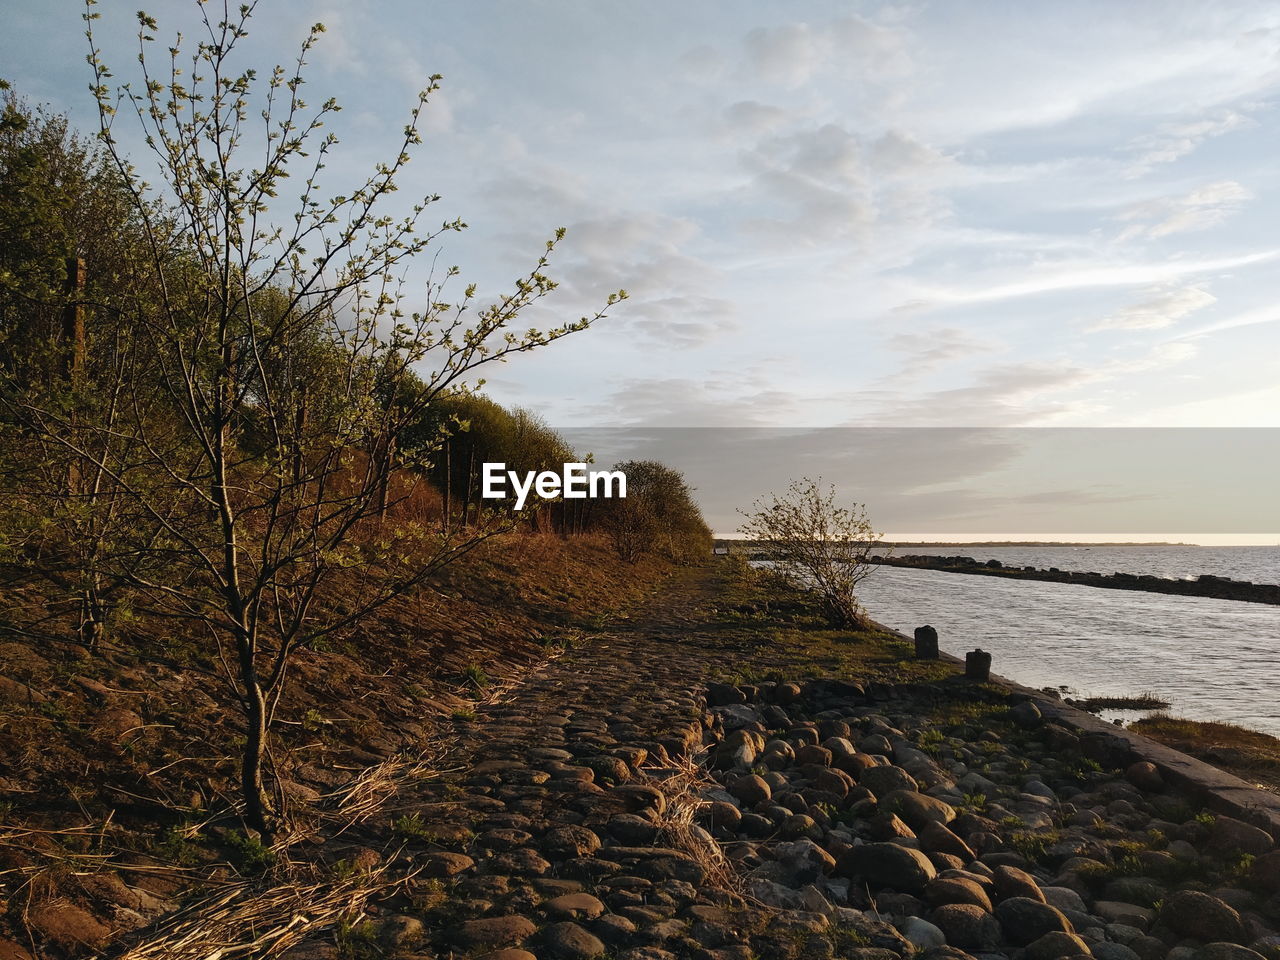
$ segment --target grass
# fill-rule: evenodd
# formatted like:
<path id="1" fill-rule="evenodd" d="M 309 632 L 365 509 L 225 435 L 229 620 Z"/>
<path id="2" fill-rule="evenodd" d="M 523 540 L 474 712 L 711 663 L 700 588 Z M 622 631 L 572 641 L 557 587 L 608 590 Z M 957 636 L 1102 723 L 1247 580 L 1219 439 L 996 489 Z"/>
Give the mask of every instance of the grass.
<path id="1" fill-rule="evenodd" d="M 1196 721 L 1157 714 L 1129 724 L 1129 729 L 1221 768 L 1257 786 L 1274 791 L 1280 790 L 1280 739 L 1232 724 Z"/>
<path id="2" fill-rule="evenodd" d="M 1088 711 L 1093 712 L 1108 709 L 1164 710 L 1170 706 L 1170 702 L 1150 692 L 1146 692 L 1137 694 L 1124 696 L 1101 696 L 1084 698 L 1078 702 Z"/>

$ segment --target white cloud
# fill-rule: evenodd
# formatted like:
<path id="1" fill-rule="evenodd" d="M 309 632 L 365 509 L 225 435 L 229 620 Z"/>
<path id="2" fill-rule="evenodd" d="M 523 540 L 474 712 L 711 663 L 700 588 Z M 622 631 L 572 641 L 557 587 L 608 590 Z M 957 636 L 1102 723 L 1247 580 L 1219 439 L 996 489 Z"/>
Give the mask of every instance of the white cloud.
<path id="1" fill-rule="evenodd" d="M 1144 176 L 1157 166 L 1174 162 L 1192 153 L 1206 140 L 1223 135 L 1253 123 L 1247 115 L 1234 109 L 1224 108 L 1210 116 L 1168 124 L 1154 133 L 1138 138 L 1131 143 L 1130 148 L 1138 154 L 1126 174 L 1130 179 Z"/>
<path id="2" fill-rule="evenodd" d="M 1207 184 L 1182 195 L 1161 198 L 1134 205 L 1119 214 L 1116 219 L 1131 223 L 1116 239 L 1121 242 L 1145 236 L 1154 239 L 1177 233 L 1205 229 L 1220 223 L 1238 210 L 1245 201 L 1253 198 L 1253 193 L 1234 180 L 1223 180 Z"/>
<path id="3" fill-rule="evenodd" d="M 1117 265 L 1101 262 L 1076 262 L 1021 270 L 1025 278 L 1011 282 L 992 277 L 978 277 L 975 285 L 963 287 L 922 286 L 911 302 L 919 306 L 934 304 L 976 304 L 1061 291 L 1116 286 L 1143 285 L 1172 282 L 1183 278 L 1267 262 L 1280 258 L 1280 248 L 1243 255 L 1205 259 L 1176 259 L 1152 262 L 1137 262 Z"/>
<path id="4" fill-rule="evenodd" d="M 1119 310 L 1089 327 L 1090 332 L 1111 329 L 1133 330 L 1158 329 L 1170 326 L 1187 316 L 1216 302 L 1216 297 L 1195 285 L 1171 289 L 1153 288 L 1148 290 L 1146 298 Z"/>
<path id="5" fill-rule="evenodd" d="M 991 342 L 975 336 L 969 331 L 953 327 L 944 327 L 923 331 L 899 332 L 888 338 L 887 343 L 889 347 L 906 355 L 904 374 L 920 374 L 932 371 L 952 361 L 991 350 L 995 348 Z"/>

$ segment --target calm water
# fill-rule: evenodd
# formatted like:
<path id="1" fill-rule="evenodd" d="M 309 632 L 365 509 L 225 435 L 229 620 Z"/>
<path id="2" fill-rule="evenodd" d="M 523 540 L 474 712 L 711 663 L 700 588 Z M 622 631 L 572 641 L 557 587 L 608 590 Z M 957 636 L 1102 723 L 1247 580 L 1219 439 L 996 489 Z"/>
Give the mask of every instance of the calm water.
<path id="1" fill-rule="evenodd" d="M 993 671 L 1031 687 L 1065 686 L 1078 695 L 1118 695 L 1151 692 L 1171 702 L 1170 712 L 1195 719 L 1231 722 L 1280 736 L 1280 607 L 1269 605 L 885 567 L 879 567 L 860 586 L 859 596 L 874 619 L 910 635 L 915 627 L 928 623 L 938 629 L 941 648 L 958 656 L 978 646 L 993 653 Z M 1176 576 L 1207 573 L 1275 583 L 1276 548 L 1192 548 L 1193 556 L 1174 557 L 1173 548 L 1096 548 L 1085 553 L 1115 558 L 1111 564 L 1086 563 L 1074 568 Z M 981 550 L 980 557 L 1071 569 L 1060 548 L 1011 548 L 997 551 Z M 1216 568 L 1205 562 L 1211 555 L 1219 557 Z M 965 551 L 952 547 L 939 552 L 957 554 Z M 1012 556 L 1025 550 L 1028 560 Z M 1163 567 L 1141 565 L 1159 561 Z"/>
<path id="2" fill-rule="evenodd" d="M 1203 573 L 1260 583 L 1280 584 L 1280 546 L 1230 547 L 1168 546 L 1107 547 L 1101 546 L 1054 547 L 1046 546 L 1004 547 L 916 547 L 905 543 L 893 549 L 893 555 L 969 556 L 980 561 L 996 559 L 1005 564 L 1018 566 L 1055 567 L 1068 571 L 1095 572 L 1107 575 L 1117 572 L 1192 580 Z"/>

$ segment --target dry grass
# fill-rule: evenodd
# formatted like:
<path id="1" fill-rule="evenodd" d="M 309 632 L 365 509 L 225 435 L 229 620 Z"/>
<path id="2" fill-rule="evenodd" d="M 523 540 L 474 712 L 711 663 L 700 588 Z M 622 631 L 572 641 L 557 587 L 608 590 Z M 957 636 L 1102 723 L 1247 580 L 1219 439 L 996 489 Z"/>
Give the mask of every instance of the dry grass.
<path id="1" fill-rule="evenodd" d="M 1196 721 L 1158 714 L 1137 721 L 1130 725 L 1130 729 L 1225 770 L 1264 789 L 1280 792 L 1280 739 L 1232 724 Z"/>
<path id="2" fill-rule="evenodd" d="M 696 824 L 698 810 L 707 804 L 703 798 L 706 791 L 720 787 L 705 768 L 691 758 L 678 758 L 671 761 L 677 772 L 660 777 L 644 771 L 636 782 L 656 787 L 666 796 L 666 809 L 657 821 L 671 848 L 685 852 L 703 867 L 707 884 L 734 892 L 748 900 L 742 879 L 724 854 L 719 844 Z"/>
<path id="3" fill-rule="evenodd" d="M 160 928 L 147 931 L 147 942 L 113 955 L 116 960 L 229 960 L 252 957 L 256 960 L 268 960 L 322 931 L 359 918 L 370 899 L 383 896 L 412 879 L 413 874 L 390 878 L 387 865 L 343 879 L 302 884 L 284 884 L 264 890 L 249 882 L 237 883 L 176 913 Z"/>

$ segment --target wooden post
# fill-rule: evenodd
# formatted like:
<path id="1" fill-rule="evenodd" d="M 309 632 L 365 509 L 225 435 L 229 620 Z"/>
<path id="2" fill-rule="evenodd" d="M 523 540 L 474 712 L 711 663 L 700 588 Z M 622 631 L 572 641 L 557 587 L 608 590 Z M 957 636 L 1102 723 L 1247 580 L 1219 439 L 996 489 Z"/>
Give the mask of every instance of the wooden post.
<path id="1" fill-rule="evenodd" d="M 63 326 L 62 335 L 66 352 L 64 360 L 66 377 L 75 384 L 79 384 L 84 376 L 86 344 L 84 305 L 84 296 L 86 281 L 86 268 L 84 258 L 70 257 L 65 260 L 66 274 L 64 289 L 67 298 L 63 313 Z"/>

